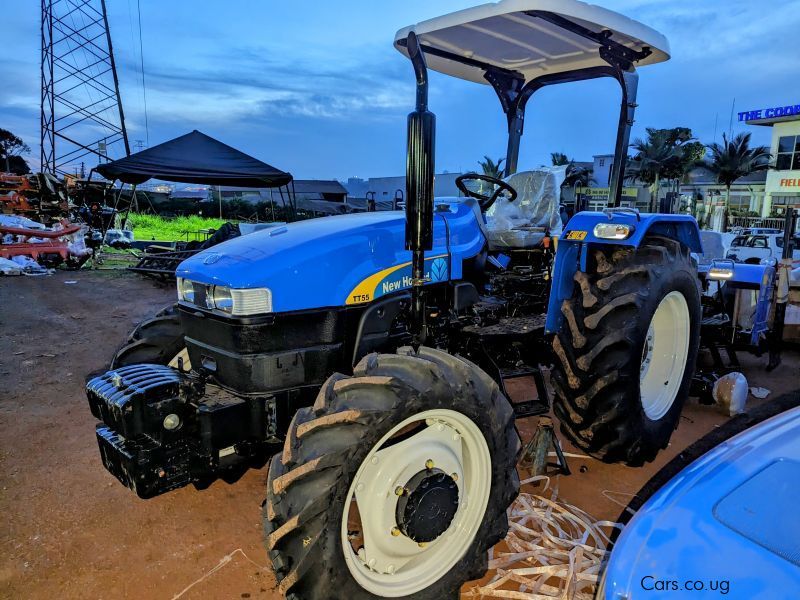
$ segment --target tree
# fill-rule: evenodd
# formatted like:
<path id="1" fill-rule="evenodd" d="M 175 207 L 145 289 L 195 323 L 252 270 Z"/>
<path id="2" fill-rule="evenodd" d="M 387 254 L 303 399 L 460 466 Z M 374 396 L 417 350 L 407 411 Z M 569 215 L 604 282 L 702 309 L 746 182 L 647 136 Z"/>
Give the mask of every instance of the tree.
<path id="1" fill-rule="evenodd" d="M 10 156 L 8 160 L 9 167 L 7 171 L 16 175 L 25 175 L 31 173 L 31 170 L 28 164 L 23 157 L 19 156 Z"/>
<path id="2" fill-rule="evenodd" d="M 5 172 L 11 172 L 11 157 L 30 152 L 30 148 L 24 143 L 22 139 L 5 129 L 0 128 L 0 158 L 5 160 Z"/>
<path id="3" fill-rule="evenodd" d="M 668 169 L 673 168 L 680 156 L 676 146 L 677 139 L 670 132 L 674 130 L 646 128 L 647 135 L 646 139 L 638 138 L 630 145 L 636 152 L 631 162 L 631 166 L 633 170 L 633 178 L 647 184 L 650 188 L 651 199 L 650 204 L 650 211 L 655 213 L 661 180 L 665 175 Z"/>
<path id="4" fill-rule="evenodd" d="M 550 154 L 551 158 L 551 162 L 552 166 L 560 166 L 567 165 L 574 162 L 573 160 L 568 158 L 566 154 L 559 152 L 553 152 Z"/>
<path id="5" fill-rule="evenodd" d="M 667 129 L 646 128 L 647 137 L 636 139 L 631 145 L 637 152 L 629 163 L 626 172 L 626 178 L 640 181 L 650 186 L 651 198 L 650 210 L 654 212 L 657 208 L 658 198 L 662 180 L 666 180 L 676 192 L 680 183 L 685 180 L 689 172 L 705 154 L 705 146 L 693 138 L 691 129 L 684 127 L 676 127 Z"/>
<path id="6" fill-rule="evenodd" d="M 503 169 L 502 164 L 505 159 L 501 158 L 495 162 L 488 156 L 484 156 L 484 160 L 478 162 L 482 169 L 483 174 L 500 180 L 503 176 Z"/>
<path id="7" fill-rule="evenodd" d="M 730 190 L 735 181 L 752 173 L 766 170 L 770 168 L 771 155 L 768 148 L 764 146 L 750 147 L 751 133 L 739 133 L 732 140 L 728 140 L 727 136 L 723 133 L 723 143 L 719 144 L 715 142 L 707 146 L 709 157 L 697 163 L 713 174 L 717 182 L 726 187 L 725 210 L 726 221 L 729 210 Z"/>

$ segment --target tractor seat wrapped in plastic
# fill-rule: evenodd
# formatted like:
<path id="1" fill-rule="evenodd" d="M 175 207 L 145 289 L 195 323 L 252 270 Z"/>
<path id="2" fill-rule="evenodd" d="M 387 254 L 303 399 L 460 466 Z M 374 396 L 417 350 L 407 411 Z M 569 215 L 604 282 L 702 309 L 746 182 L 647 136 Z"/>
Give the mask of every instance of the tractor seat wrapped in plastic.
<path id="1" fill-rule="evenodd" d="M 562 229 L 562 224 L 559 212 L 561 187 L 565 176 L 565 167 L 543 168 L 521 172 L 512 175 L 505 179 L 517 192 L 519 196 L 512 202 L 500 197 L 486 212 L 486 232 L 490 246 L 496 249 L 509 248 L 529 248 L 539 246 L 548 231 L 552 235 L 559 235 Z"/>

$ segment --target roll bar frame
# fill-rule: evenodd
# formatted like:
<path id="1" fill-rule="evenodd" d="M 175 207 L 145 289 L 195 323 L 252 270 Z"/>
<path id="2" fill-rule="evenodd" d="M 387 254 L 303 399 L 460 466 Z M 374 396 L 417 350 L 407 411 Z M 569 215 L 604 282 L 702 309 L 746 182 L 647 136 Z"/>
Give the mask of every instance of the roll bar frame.
<path id="1" fill-rule="evenodd" d="M 425 53 L 484 70 L 484 78 L 491 84 L 499 99 L 508 123 L 508 137 L 505 176 L 516 173 L 527 102 L 534 93 L 546 86 L 606 77 L 612 78 L 618 82 L 622 93 L 613 162 L 611 169 L 609 202 L 611 206 L 620 206 L 622 186 L 632 125 L 634 121 L 638 83 L 638 75 L 633 64 L 653 54 L 650 47 L 634 50 L 612 39 L 613 32 L 609 30 L 595 32 L 560 15 L 546 11 L 524 11 L 527 16 L 544 20 L 556 26 L 597 44 L 600 56 L 608 66 L 591 67 L 553 74 L 546 74 L 527 81 L 522 73 L 420 43 L 419 48 Z M 398 44 L 407 48 L 407 40 L 399 40 Z"/>

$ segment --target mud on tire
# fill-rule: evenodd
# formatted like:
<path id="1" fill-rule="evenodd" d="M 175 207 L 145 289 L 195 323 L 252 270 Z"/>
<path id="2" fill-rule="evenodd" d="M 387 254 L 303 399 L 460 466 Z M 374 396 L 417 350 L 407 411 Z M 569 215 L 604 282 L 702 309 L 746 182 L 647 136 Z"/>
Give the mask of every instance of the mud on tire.
<path id="1" fill-rule="evenodd" d="M 393 427 L 426 410 L 449 409 L 467 416 L 483 433 L 491 458 L 491 489 L 483 519 L 472 542 L 453 567 L 430 586 L 407 597 L 435 600 L 457 598 L 462 583 L 481 576 L 487 569 L 487 550 L 506 535 L 508 527 L 506 510 L 518 493 L 519 481 L 515 467 L 520 445 L 511 407 L 494 382 L 476 366 L 463 359 L 435 350 L 422 347 L 417 355 L 411 348 L 401 348 L 397 354 L 370 354 L 358 363 L 351 378 L 337 373 L 325 382 L 313 406 L 298 410 L 290 426 L 283 453 L 272 458 L 263 513 L 265 543 L 279 583 L 279 590 L 289 598 L 315 600 L 344 597 L 350 600 L 379 597 L 365 590 L 352 575 L 345 559 L 340 533 L 348 490 L 365 457 Z"/>
<path id="2" fill-rule="evenodd" d="M 589 454 L 606 462 L 624 462 L 634 467 L 652 460 L 661 448 L 665 448 L 675 428 L 692 379 L 699 345 L 700 297 L 699 284 L 688 248 L 672 239 L 650 235 L 638 249 L 615 246 L 599 246 L 590 254 L 588 272 L 576 272 L 573 296 L 562 303 L 564 324 L 552 343 L 557 360 L 551 377 L 556 397 L 554 407 L 563 433 L 577 446 Z M 640 391 L 640 369 L 650 322 L 662 299 L 672 291 L 679 291 L 686 301 L 690 319 L 687 360 L 672 404 L 663 416 L 653 421 L 645 414 Z"/>

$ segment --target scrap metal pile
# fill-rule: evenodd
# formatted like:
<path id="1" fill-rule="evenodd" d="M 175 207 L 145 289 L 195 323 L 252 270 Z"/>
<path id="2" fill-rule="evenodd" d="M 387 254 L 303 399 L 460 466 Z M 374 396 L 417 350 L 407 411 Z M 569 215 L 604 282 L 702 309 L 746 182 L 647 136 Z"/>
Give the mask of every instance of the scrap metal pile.
<path id="1" fill-rule="evenodd" d="M 0 274 L 41 274 L 61 264 L 69 268 L 78 268 L 93 254 L 84 241 L 86 226 L 70 218 L 72 207 L 65 185 L 51 175 L 40 173 L 22 176 L 0 173 Z"/>

